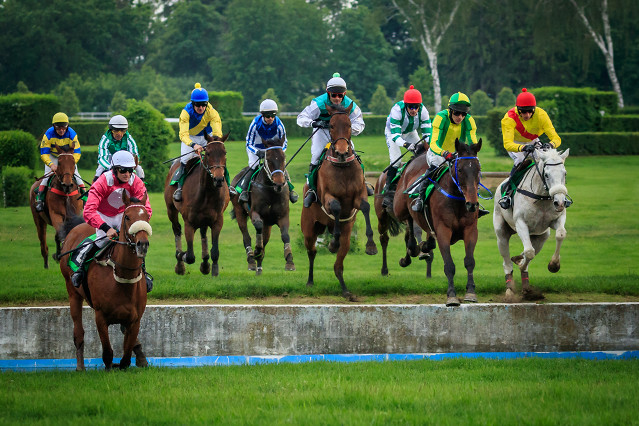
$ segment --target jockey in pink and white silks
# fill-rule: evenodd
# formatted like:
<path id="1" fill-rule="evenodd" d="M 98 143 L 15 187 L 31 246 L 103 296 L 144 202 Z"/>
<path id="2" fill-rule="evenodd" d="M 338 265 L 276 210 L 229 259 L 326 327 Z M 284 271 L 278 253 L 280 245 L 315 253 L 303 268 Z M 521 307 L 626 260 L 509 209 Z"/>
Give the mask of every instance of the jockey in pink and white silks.
<path id="1" fill-rule="evenodd" d="M 133 171 L 136 165 L 133 155 L 127 151 L 118 151 L 112 157 L 112 169 L 102 174 L 90 188 L 88 199 L 84 211 L 84 219 L 88 224 L 96 229 L 96 238 L 94 243 L 85 246 L 73 254 L 71 261 L 77 265 L 82 265 L 84 261 L 103 247 L 112 239 L 117 238 L 118 233 L 125 207 L 122 201 L 122 194 L 125 190 L 129 197 L 142 200 L 147 192 L 143 182 Z M 73 285 L 78 288 L 84 280 L 84 267 L 79 267 L 72 276 Z M 150 218 L 152 211 L 148 196 L 145 205 L 139 207 L 146 208 Z M 148 233 L 151 234 L 150 226 L 149 226 Z"/>
<path id="2" fill-rule="evenodd" d="M 301 127 L 312 127 L 317 129 L 312 136 L 311 155 L 311 162 L 309 168 L 309 174 L 317 167 L 321 155 L 324 149 L 331 141 L 328 126 L 329 126 L 330 116 L 326 108 L 326 104 L 333 105 L 340 105 L 345 108 L 353 105 L 349 116 L 351 120 L 351 132 L 352 136 L 357 136 L 364 130 L 365 126 L 361 110 L 354 101 L 349 98 L 346 94 L 347 87 L 345 81 L 340 77 L 339 73 L 334 73 L 333 76 L 327 83 L 326 93 L 314 98 L 311 102 L 297 117 L 297 124 Z M 309 207 L 313 202 L 317 200 L 315 189 L 310 187 L 309 181 L 309 190 L 304 199 L 304 207 Z M 351 145 L 354 150 L 354 145 L 351 140 Z"/>

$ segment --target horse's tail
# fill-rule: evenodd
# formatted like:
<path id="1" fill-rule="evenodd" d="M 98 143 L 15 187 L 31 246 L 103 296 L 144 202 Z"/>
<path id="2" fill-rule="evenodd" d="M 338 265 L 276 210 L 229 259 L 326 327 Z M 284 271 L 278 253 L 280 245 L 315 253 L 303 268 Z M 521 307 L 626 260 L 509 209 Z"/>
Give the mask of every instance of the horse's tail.
<path id="1" fill-rule="evenodd" d="M 85 223 L 85 221 L 82 216 L 76 214 L 72 214 L 67 216 L 60 229 L 58 232 L 58 237 L 60 241 L 63 241 L 72 229 L 78 225 Z"/>
<path id="2" fill-rule="evenodd" d="M 404 225 L 396 218 L 392 215 L 389 215 L 390 220 L 389 221 L 388 227 L 388 231 L 391 236 L 396 236 L 400 234 L 400 233 L 403 229 Z"/>
<path id="3" fill-rule="evenodd" d="M 229 215 L 230 215 L 231 220 L 236 220 L 236 214 L 234 209 L 230 209 Z"/>

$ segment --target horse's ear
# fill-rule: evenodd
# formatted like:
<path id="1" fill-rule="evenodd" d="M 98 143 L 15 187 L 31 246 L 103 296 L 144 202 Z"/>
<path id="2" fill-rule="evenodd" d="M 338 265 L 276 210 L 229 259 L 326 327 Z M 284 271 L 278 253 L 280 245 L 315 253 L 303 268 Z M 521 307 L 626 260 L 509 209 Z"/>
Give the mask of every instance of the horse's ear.
<path id="1" fill-rule="evenodd" d="M 459 138 L 456 138 L 455 141 L 455 151 L 458 152 L 460 151 L 460 143 Z"/>
<path id="2" fill-rule="evenodd" d="M 228 138 L 230 134 L 230 130 L 226 135 L 223 135 L 223 137 L 221 139 L 222 142 L 225 142 Z"/>
<path id="3" fill-rule="evenodd" d="M 144 195 L 140 201 L 140 202 L 142 205 L 146 205 L 147 200 L 148 196 L 148 192 L 145 191 Z"/>
<path id="4" fill-rule="evenodd" d="M 346 108 L 346 112 L 349 114 L 351 113 L 354 103 L 352 101 L 348 108 Z"/>
<path id="5" fill-rule="evenodd" d="M 471 148 L 473 152 L 474 152 L 476 156 L 477 154 L 481 149 L 482 145 L 482 138 L 480 138 L 478 142 L 479 143 L 473 144 Z"/>
<path id="6" fill-rule="evenodd" d="M 569 148 L 567 149 L 561 153 L 560 152 L 560 156 L 565 162 L 565 160 L 569 155 L 569 149 L 571 148 Z"/>
<path id="7" fill-rule="evenodd" d="M 139 160 L 137 155 L 134 155 L 134 161 L 135 159 L 136 168 L 139 164 Z"/>
<path id="8" fill-rule="evenodd" d="M 325 106 L 327 110 L 331 115 L 335 112 L 335 108 L 330 104 L 329 103 L 325 103 Z"/>
<path id="9" fill-rule="evenodd" d="M 125 206 L 126 206 L 130 205 L 131 201 L 131 200 L 126 190 L 123 189 L 122 192 L 122 201 Z"/>

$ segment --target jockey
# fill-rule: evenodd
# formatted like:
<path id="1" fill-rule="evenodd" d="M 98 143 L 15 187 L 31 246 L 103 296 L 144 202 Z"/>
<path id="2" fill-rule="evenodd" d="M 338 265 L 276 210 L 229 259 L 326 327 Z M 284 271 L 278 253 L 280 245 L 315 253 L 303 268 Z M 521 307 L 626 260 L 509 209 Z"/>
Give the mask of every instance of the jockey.
<path id="1" fill-rule="evenodd" d="M 259 112 L 261 113 L 255 117 L 250 126 L 246 138 L 246 149 L 249 169 L 244 175 L 239 185 L 241 189 L 239 200 L 243 202 L 248 202 L 249 198 L 249 194 L 248 187 L 252 177 L 258 169 L 259 159 L 264 158 L 266 146 L 264 145 L 264 141 L 272 139 L 284 140 L 282 148 L 285 152 L 287 147 L 286 133 L 284 125 L 277 115 L 278 107 L 275 101 L 266 98 L 260 105 Z M 295 192 L 291 190 L 289 197 L 291 202 L 295 203 L 298 198 Z"/>
<path id="2" fill-rule="evenodd" d="M 93 181 L 94 183 L 103 172 L 111 168 L 111 158 L 114 153 L 118 151 L 124 150 L 129 152 L 139 159 L 137 144 L 128 131 L 128 123 L 126 118 L 121 115 L 115 115 L 110 119 L 107 132 L 100 139 L 98 151 L 98 164 Z M 144 181 L 145 175 L 142 167 L 138 164 L 135 169 L 135 173 Z"/>
<path id="3" fill-rule="evenodd" d="M 69 121 L 68 117 L 65 113 L 59 112 L 53 116 L 52 122 L 53 126 L 48 129 L 44 134 L 40 146 L 40 156 L 45 165 L 44 172 L 44 177 L 39 186 L 36 196 L 35 209 L 41 213 L 44 209 L 44 197 L 49 179 L 49 174 L 54 173 L 57 169 L 59 152 L 57 147 L 75 145 L 73 154 L 76 165 L 74 176 L 82 197 L 86 192 L 86 188 L 77 168 L 77 163 L 80 159 L 81 153 L 80 145 L 75 131 L 69 127 Z"/>
<path id="4" fill-rule="evenodd" d="M 200 83 L 196 83 L 191 95 L 191 101 L 185 106 L 180 115 L 179 120 L 179 137 L 181 141 L 181 152 L 180 165 L 171 180 L 178 182 L 178 187 L 174 193 L 173 197 L 175 201 L 182 201 L 182 177 L 185 171 L 186 162 L 200 153 L 213 136 L 222 137 L 222 125 L 220 117 L 218 113 L 209 102 L 209 96 L 207 91 L 201 87 Z"/>
<path id="5" fill-rule="evenodd" d="M 326 93 L 315 98 L 311 102 L 297 117 L 297 124 L 301 127 L 312 127 L 317 129 L 312 136 L 311 155 L 311 162 L 309 168 L 309 175 L 313 172 L 314 168 L 318 166 L 320 157 L 326 145 L 331 142 L 328 128 L 330 119 L 330 115 L 326 108 L 326 104 L 333 105 L 340 105 L 345 108 L 353 105 L 350 115 L 352 136 L 357 136 L 364 130 L 365 124 L 363 120 L 361 109 L 350 98 L 345 95 L 347 89 L 345 81 L 340 77 L 339 73 L 334 73 L 332 78 L 327 82 Z M 313 202 L 317 200 L 315 189 L 310 187 L 304 199 L 304 207 L 310 207 Z M 352 140 L 350 145 L 354 148 Z"/>
<path id="6" fill-rule="evenodd" d="M 112 169 L 101 175 L 95 183 L 91 186 L 87 202 L 84 211 L 84 218 L 87 223 L 96 229 L 96 240 L 91 244 L 86 245 L 80 250 L 76 250 L 72 255 L 69 262 L 77 267 L 71 278 L 73 284 L 76 288 L 81 286 L 85 278 L 83 263 L 111 240 L 117 238 L 118 233 L 125 207 L 122 201 L 122 192 L 126 191 L 130 197 L 141 200 L 146 192 L 146 187 L 139 177 L 132 173 L 136 165 L 133 155 L 127 151 L 118 151 L 111 157 Z M 148 196 L 145 208 L 151 217 L 152 212 Z M 150 277 L 145 273 L 147 277 L 147 290 L 149 286 Z"/>
<path id="7" fill-rule="evenodd" d="M 517 96 L 516 105 L 506 113 L 501 122 L 503 145 L 514 162 L 509 178 L 501 188 L 506 191 L 506 195 L 499 200 L 500 207 L 507 210 L 512 204 L 512 195 L 511 180 L 513 175 L 518 169 L 523 160 L 539 146 L 544 150 L 560 147 L 561 141 L 546 111 L 536 106 L 536 100 L 533 94 L 523 88 L 521 93 Z M 551 141 L 542 145 L 538 137 L 542 134 L 546 134 Z"/>
<path id="8" fill-rule="evenodd" d="M 429 168 L 419 179 L 420 183 L 416 191 L 420 194 L 415 200 L 411 207 L 412 211 L 420 212 L 423 208 L 422 194 L 429 182 L 427 178 L 434 171 L 445 161 L 449 161 L 455 159 L 455 141 L 458 137 L 461 143 L 472 144 L 477 142 L 477 129 L 475 121 L 469 113 L 471 105 L 470 100 L 464 93 L 458 92 L 450 97 L 448 108 L 437 113 L 432 122 L 432 133 L 430 147 L 427 153 Z M 479 209 L 479 217 L 489 213 L 485 209 Z"/>
<path id="9" fill-rule="evenodd" d="M 389 150 L 390 163 L 391 165 L 387 172 L 386 182 L 383 192 L 385 196 L 382 204 L 384 208 L 392 205 L 393 200 L 393 196 L 397 183 L 392 181 L 395 177 L 399 168 L 398 161 L 401 155 L 400 147 L 403 147 L 415 153 L 418 148 L 417 144 L 420 140 L 418 133 L 419 129 L 426 144 L 428 143 L 432 129 L 428 111 L 422 103 L 422 94 L 411 85 L 409 89 L 405 92 L 403 100 L 396 103 L 391 109 L 386 121 L 385 132 L 387 146 Z"/>

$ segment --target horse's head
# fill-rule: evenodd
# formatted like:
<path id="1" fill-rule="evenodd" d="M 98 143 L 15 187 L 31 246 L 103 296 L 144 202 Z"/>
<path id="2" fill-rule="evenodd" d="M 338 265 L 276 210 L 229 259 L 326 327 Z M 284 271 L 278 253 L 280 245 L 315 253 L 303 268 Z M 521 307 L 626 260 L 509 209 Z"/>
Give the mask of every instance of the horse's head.
<path id="1" fill-rule="evenodd" d="M 331 117 L 329 123 L 330 127 L 329 132 L 331 140 L 331 148 L 334 154 L 340 161 L 345 162 L 350 153 L 352 155 L 351 142 L 351 126 L 350 113 L 353 107 L 352 102 L 347 109 L 339 105 L 325 105 Z"/>
<path id="2" fill-rule="evenodd" d="M 549 193 L 549 196 L 552 197 L 554 209 L 559 213 L 572 202 L 569 199 L 567 205 L 567 189 L 565 185 L 566 174 L 565 161 L 569 154 L 569 148 L 562 153 L 558 153 L 556 149 L 551 149 L 546 151 L 536 151 L 539 155 L 539 169 L 542 176 L 542 180 Z"/>
<path id="3" fill-rule="evenodd" d="M 226 152 L 224 143 L 229 135 L 228 133 L 221 138 L 214 136 L 212 140 L 207 143 L 202 153 L 202 165 L 206 170 L 212 179 L 216 187 L 222 187 L 225 180 Z"/>
<path id="4" fill-rule="evenodd" d="M 465 143 L 460 143 L 458 137 L 455 141 L 455 148 L 457 152 L 457 156 L 453 163 L 452 174 L 455 183 L 464 196 L 466 209 L 469 212 L 474 212 L 479 209 L 478 194 L 478 190 L 481 166 L 476 154 L 481 150 L 482 142 L 481 137 L 477 144 L 468 145 Z"/>
<path id="5" fill-rule="evenodd" d="M 281 193 L 286 182 L 285 169 L 286 165 L 285 154 L 283 150 L 283 145 L 286 139 L 285 135 L 280 139 L 276 138 L 264 141 L 266 147 L 264 161 L 264 172 L 267 174 L 268 178 L 274 185 L 275 192 Z"/>
<path id="6" fill-rule="evenodd" d="M 122 192 L 122 200 L 125 206 L 120 229 L 120 241 L 128 243 L 132 247 L 134 247 L 137 257 L 144 258 L 147 254 L 149 243 L 148 237 L 152 234 L 152 229 L 149 223 L 150 218 L 146 206 L 148 194 L 145 194 L 142 200 L 135 198 L 129 197 L 126 191 Z"/>
<path id="7" fill-rule="evenodd" d="M 76 164 L 73 154 L 75 147 L 75 141 L 72 145 L 60 146 L 57 147 L 58 151 L 60 152 L 58 156 L 58 166 L 55 173 L 61 185 L 64 192 L 68 194 L 72 192 L 75 181 L 74 176 Z"/>

